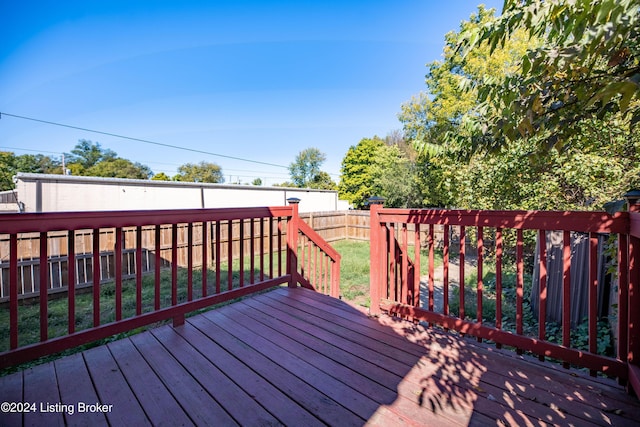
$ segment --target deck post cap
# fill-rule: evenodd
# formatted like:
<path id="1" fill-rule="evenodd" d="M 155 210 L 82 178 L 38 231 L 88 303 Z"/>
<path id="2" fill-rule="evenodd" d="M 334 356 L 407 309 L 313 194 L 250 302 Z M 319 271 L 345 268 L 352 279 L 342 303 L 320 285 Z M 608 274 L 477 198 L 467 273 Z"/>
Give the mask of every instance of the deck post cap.
<path id="1" fill-rule="evenodd" d="M 628 203 L 631 204 L 637 204 L 640 200 L 640 189 L 633 189 L 624 194 L 623 196 Z"/>
<path id="2" fill-rule="evenodd" d="M 387 200 L 383 197 L 377 196 L 373 196 L 368 199 L 369 206 L 370 205 L 380 205 L 384 204 L 385 200 Z"/>

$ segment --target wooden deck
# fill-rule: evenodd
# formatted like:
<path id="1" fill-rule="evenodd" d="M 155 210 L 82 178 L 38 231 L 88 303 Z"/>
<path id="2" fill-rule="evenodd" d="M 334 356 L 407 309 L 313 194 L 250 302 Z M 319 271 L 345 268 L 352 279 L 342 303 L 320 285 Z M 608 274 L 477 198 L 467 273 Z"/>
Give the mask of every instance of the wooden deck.
<path id="1" fill-rule="evenodd" d="M 640 403 L 613 382 L 590 378 L 493 349 L 473 341 L 386 317 L 374 320 L 342 301 L 302 289 L 280 288 L 188 319 L 182 327 L 165 326 L 0 378 L 0 402 L 35 402 L 35 411 L 24 413 L 0 413 L 0 426 L 29 425 L 289 425 L 293 426 L 334 425 L 505 425 L 639 425 Z M 84 407 L 99 401 L 104 407 Z"/>

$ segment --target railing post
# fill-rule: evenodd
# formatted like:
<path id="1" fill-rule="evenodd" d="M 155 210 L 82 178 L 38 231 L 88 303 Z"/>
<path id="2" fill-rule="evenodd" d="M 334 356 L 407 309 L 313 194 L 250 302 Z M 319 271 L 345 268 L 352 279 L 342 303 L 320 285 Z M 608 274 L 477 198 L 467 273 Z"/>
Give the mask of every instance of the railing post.
<path id="1" fill-rule="evenodd" d="M 640 307 L 640 238 L 629 234 L 628 247 L 628 326 L 628 355 L 627 360 L 629 364 L 629 375 L 630 385 L 636 393 L 640 393 L 640 311 L 636 308 Z M 640 213 L 640 190 L 632 190 L 624 195 L 630 213 Z"/>
<path id="2" fill-rule="evenodd" d="M 381 312 L 380 306 L 382 282 L 383 277 L 386 277 L 386 272 L 382 272 L 382 265 L 383 245 L 381 241 L 381 226 L 379 216 L 379 211 L 383 208 L 384 198 L 378 197 L 372 197 L 369 199 L 370 213 L 370 297 L 371 301 L 370 306 L 370 314 L 378 316 Z"/>
<path id="3" fill-rule="evenodd" d="M 298 206 L 301 199 L 295 198 L 290 198 L 286 200 L 292 208 L 292 215 L 287 225 L 287 274 L 290 275 L 289 284 L 289 288 L 295 288 L 297 285 L 297 275 L 298 277 L 297 268 L 298 263 L 297 256 L 298 243 L 299 223 L 299 211 Z"/>
<path id="4" fill-rule="evenodd" d="M 331 263 L 331 272 L 330 295 L 335 298 L 341 298 L 340 291 L 340 265 L 339 259 Z M 325 273 L 326 274 L 329 272 Z"/>

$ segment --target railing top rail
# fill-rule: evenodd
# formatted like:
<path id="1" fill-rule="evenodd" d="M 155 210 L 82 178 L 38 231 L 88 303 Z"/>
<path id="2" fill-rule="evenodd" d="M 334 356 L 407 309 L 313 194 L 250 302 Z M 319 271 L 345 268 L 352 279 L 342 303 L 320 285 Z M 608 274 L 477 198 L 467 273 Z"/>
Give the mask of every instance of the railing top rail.
<path id="1" fill-rule="evenodd" d="M 304 234 L 310 239 L 329 256 L 332 260 L 336 261 L 341 259 L 341 255 L 332 247 L 314 230 L 305 222 L 300 219 L 299 226 L 300 231 Z"/>
<path id="2" fill-rule="evenodd" d="M 619 212 L 612 215 L 605 212 L 587 211 L 498 211 L 472 210 L 416 209 L 400 209 L 386 208 L 377 210 L 380 222 L 391 222 L 425 224 L 438 224 L 503 228 L 550 230 L 560 230 L 609 233 L 628 233 L 630 225 L 629 212 Z"/>
<path id="3" fill-rule="evenodd" d="M 293 212 L 291 206 L 281 206 L 277 207 L 221 208 L 216 209 L 152 210 L 124 211 L 65 212 L 35 213 L 9 214 L 0 214 L 0 233 L 44 232 L 62 230 L 72 230 L 117 227 L 137 226 L 224 220 L 237 220 L 264 217 L 274 217 L 291 216 Z"/>

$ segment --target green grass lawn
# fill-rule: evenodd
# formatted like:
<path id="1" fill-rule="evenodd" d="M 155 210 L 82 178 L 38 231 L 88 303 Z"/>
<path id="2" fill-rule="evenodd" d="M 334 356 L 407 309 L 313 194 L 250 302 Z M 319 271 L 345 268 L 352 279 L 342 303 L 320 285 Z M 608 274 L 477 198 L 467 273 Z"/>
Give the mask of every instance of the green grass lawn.
<path id="1" fill-rule="evenodd" d="M 332 243 L 332 245 L 341 255 L 340 282 L 340 289 L 342 297 L 346 300 L 364 306 L 369 307 L 370 303 L 369 292 L 369 273 L 370 269 L 369 256 L 369 243 L 360 241 L 343 240 Z"/>
<path id="2" fill-rule="evenodd" d="M 18 338 L 20 347 L 40 341 L 40 310 L 38 297 L 20 301 L 18 309 Z M 66 293 L 49 296 L 47 316 L 48 338 L 53 338 L 66 335 L 68 331 L 68 299 Z M 76 290 L 75 299 L 75 331 L 78 332 L 93 327 L 93 295 L 90 288 Z M 115 321 L 115 284 L 111 282 L 100 285 L 100 324 L 107 324 Z M 136 308 L 136 287 L 135 280 L 129 279 L 122 282 L 122 319 L 135 316 Z M 154 311 L 155 299 L 155 274 L 145 274 L 142 279 L 142 313 Z M 9 350 L 9 304 L 0 304 L 0 353 Z M 161 272 L 160 291 L 160 309 L 171 306 L 172 295 L 171 290 L 171 271 L 164 268 Z M 188 278 L 186 269 L 180 268 L 178 272 L 177 285 L 177 303 L 186 302 L 188 293 L 187 286 Z M 193 298 L 197 300 L 202 294 L 202 269 L 193 269 Z M 219 278 L 221 291 L 229 290 L 229 267 L 224 261 L 221 265 Z M 238 260 L 234 260 L 231 271 L 232 289 L 240 286 L 240 268 Z M 215 294 L 217 277 L 214 269 L 207 272 L 207 295 Z M 248 260 L 245 260 L 244 271 L 244 282 L 249 283 L 251 273 Z M 256 257 L 254 271 L 255 282 L 259 281 L 259 258 Z M 269 275 L 269 259 L 265 257 L 265 277 Z M 278 272 L 276 256 L 274 262 L 274 275 Z M 285 271 L 285 257 L 282 256 L 282 271 Z M 119 336 L 129 335 L 139 331 L 133 331 Z"/>
<path id="3" fill-rule="evenodd" d="M 369 289 L 370 285 L 370 246 L 368 241 L 341 240 L 331 244 L 342 255 L 340 274 L 341 281 L 340 286 L 343 299 L 362 306 L 369 307 L 370 303 Z M 421 276 L 428 273 L 428 254 L 422 250 L 420 263 L 421 271 Z M 442 265 L 442 257 L 441 253 L 435 252 L 434 264 L 436 267 Z M 414 250 L 411 246 L 409 249 L 410 256 L 413 260 L 414 254 Z"/>

